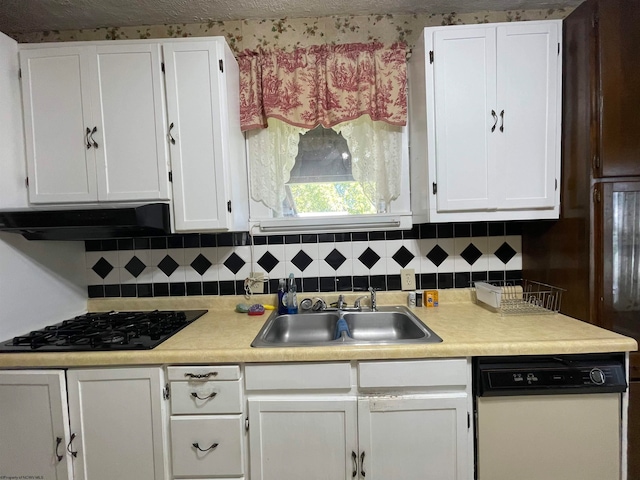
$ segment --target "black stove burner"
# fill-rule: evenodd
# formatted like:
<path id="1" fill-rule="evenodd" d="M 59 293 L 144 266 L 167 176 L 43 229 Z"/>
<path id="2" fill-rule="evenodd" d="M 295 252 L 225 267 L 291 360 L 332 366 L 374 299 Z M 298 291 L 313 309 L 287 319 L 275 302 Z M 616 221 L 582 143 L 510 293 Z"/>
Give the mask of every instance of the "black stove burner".
<path id="1" fill-rule="evenodd" d="M 89 313 L 61 322 L 13 339 L 0 344 L 0 352 L 91 351 L 114 350 L 136 350 L 153 348 L 207 312 L 206 310 L 176 311 L 156 311 L 142 312 L 123 312 Z"/>

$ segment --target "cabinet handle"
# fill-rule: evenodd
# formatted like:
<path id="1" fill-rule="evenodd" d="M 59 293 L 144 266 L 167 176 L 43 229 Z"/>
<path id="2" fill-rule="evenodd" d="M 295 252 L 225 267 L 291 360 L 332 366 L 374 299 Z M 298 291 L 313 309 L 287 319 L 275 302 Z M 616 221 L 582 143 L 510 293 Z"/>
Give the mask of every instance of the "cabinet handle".
<path id="1" fill-rule="evenodd" d="M 494 132 L 498 121 L 498 118 L 496 114 L 495 110 L 491 110 L 491 114 L 494 119 L 494 123 L 491 129 L 491 132 Z"/>
<path id="2" fill-rule="evenodd" d="M 213 443 L 209 448 L 205 449 L 200 448 L 199 443 L 196 442 L 191 445 L 201 452 L 205 452 L 216 449 L 218 447 L 218 443 Z"/>
<path id="3" fill-rule="evenodd" d="M 171 131 L 174 127 L 174 123 L 172 122 L 169 127 L 168 136 L 168 138 L 171 144 L 174 145 L 175 145 L 176 142 L 171 133 Z"/>
<path id="4" fill-rule="evenodd" d="M 90 137 L 90 141 L 92 142 L 92 146 L 97 149 L 98 147 L 98 143 L 94 140 L 93 136 L 97 131 L 97 126 L 93 126 L 95 127 L 91 130 Z"/>
<path id="5" fill-rule="evenodd" d="M 214 392 L 209 395 L 201 398 L 197 392 L 191 392 L 191 396 L 194 398 L 201 400 L 206 400 L 215 398 L 217 396 L 217 392 Z"/>
<path id="6" fill-rule="evenodd" d="M 86 148 L 89 149 L 93 146 L 92 145 L 89 139 L 89 135 L 91 134 L 91 129 L 88 127 L 87 126 L 85 133 Z"/>
<path id="7" fill-rule="evenodd" d="M 503 132 L 504 132 L 504 110 L 502 110 L 500 114 L 501 122 L 500 131 Z"/>
<path id="8" fill-rule="evenodd" d="M 362 477 L 365 477 L 366 475 L 365 471 L 364 470 L 364 464 L 365 452 L 362 452 L 360 456 L 360 472 Z"/>
<path id="9" fill-rule="evenodd" d="M 203 374 L 199 374 L 185 373 L 184 376 L 188 378 L 195 379 L 199 379 L 213 377 L 211 376 L 216 377 L 218 374 L 218 372 L 214 371 Z"/>
<path id="10" fill-rule="evenodd" d="M 61 460 L 62 462 L 63 456 L 58 453 L 58 449 L 62 441 L 62 438 L 60 437 L 56 437 L 56 443 L 55 454 L 59 463 Z"/>
<path id="11" fill-rule="evenodd" d="M 71 449 L 71 445 L 76 436 L 76 434 L 74 433 L 72 434 L 71 435 L 70 440 L 66 448 L 69 453 L 74 457 L 77 457 L 77 451 L 72 451 Z"/>
<path id="12" fill-rule="evenodd" d="M 352 457 L 353 465 L 352 478 L 356 477 L 357 473 L 357 455 L 354 450 L 353 452 L 352 450 Z"/>

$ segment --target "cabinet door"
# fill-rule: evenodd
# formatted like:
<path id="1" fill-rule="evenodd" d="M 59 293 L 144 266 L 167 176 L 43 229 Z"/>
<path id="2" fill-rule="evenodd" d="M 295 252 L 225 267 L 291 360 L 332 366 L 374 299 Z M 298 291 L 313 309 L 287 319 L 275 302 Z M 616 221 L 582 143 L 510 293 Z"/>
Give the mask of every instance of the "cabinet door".
<path id="1" fill-rule="evenodd" d="M 163 375 L 161 368 L 107 368 L 103 369 L 70 369 L 67 374 L 68 382 L 70 426 L 75 437 L 71 445 L 73 451 L 77 451 L 75 470 L 75 480 L 140 480 L 162 480 L 167 478 L 165 441 L 167 437 L 165 407 L 162 395 Z"/>
<path id="2" fill-rule="evenodd" d="M 357 423 L 356 415 L 357 403 L 355 397 L 335 397 L 327 396 L 320 400 L 315 398 L 291 396 L 265 399 L 253 398 L 248 400 L 250 427 L 249 431 L 251 480 L 298 480 L 351 479 L 357 469 L 353 457 L 357 455 L 357 441 L 356 437 Z"/>
<path id="3" fill-rule="evenodd" d="M 640 1 L 611 0 L 597 2 L 597 31 L 592 34 L 597 40 L 597 54 L 592 57 L 598 70 L 599 102 L 597 106 L 600 121 L 599 134 L 600 162 L 596 162 L 596 175 L 608 177 L 615 176 L 640 176 L 640 116 L 637 109 L 640 104 L 640 56 L 637 49 L 640 44 Z"/>
<path id="4" fill-rule="evenodd" d="M 92 74 L 91 66 L 93 47 L 63 47 L 20 51 L 24 116 L 30 202 L 37 203 L 85 202 L 97 200 L 95 150 L 89 140 L 86 129 L 93 128 L 90 85 Z"/>
<path id="5" fill-rule="evenodd" d="M 447 396 L 439 396 L 363 397 L 358 400 L 358 434 L 360 450 L 359 458 L 360 478 L 370 480 L 402 479 L 407 480 L 467 480 L 472 477 L 472 470 L 469 462 L 471 446 L 467 421 L 467 398 L 465 394 Z"/>
<path id="6" fill-rule="evenodd" d="M 171 151 L 173 202 L 175 226 L 177 231 L 197 231 L 228 228 L 227 203 L 230 199 L 228 180 L 225 175 L 225 154 L 222 135 L 223 123 L 228 121 L 225 114 L 223 98 L 225 94 L 223 73 L 220 69 L 222 50 L 219 42 L 199 42 L 184 44 L 167 44 L 163 45 L 165 61 L 169 126 L 171 141 Z M 244 179 L 233 179 L 239 182 Z"/>
<path id="7" fill-rule="evenodd" d="M 484 210 L 496 206 L 495 145 L 491 137 L 499 134 L 494 127 L 497 121 L 496 102 L 496 67 L 495 28 L 477 28 L 439 30 L 434 33 L 434 60 L 433 64 L 435 117 L 435 134 L 437 201 L 437 212 L 444 212 L 460 210 Z M 428 187 L 435 190 L 433 185 Z"/>
<path id="8" fill-rule="evenodd" d="M 96 149 L 97 161 L 98 194 L 101 201 L 153 200 L 168 200 L 168 159 L 165 132 L 165 114 L 159 44 L 138 45 L 116 45 L 100 46 L 96 48 L 97 78 L 92 90 L 92 100 L 97 116 L 96 122 L 97 130 L 93 137 L 99 145 Z"/>
<path id="9" fill-rule="evenodd" d="M 559 163 L 559 97 L 560 54 L 558 32 L 559 25 L 554 22 L 528 24 L 524 22 L 497 27 L 497 99 L 498 127 L 493 135 L 498 145 L 498 168 L 494 174 L 499 178 L 500 198 L 498 208 L 503 209 L 553 208 L 556 202 L 556 168 Z"/>
<path id="10" fill-rule="evenodd" d="M 639 228 L 640 221 L 640 182 L 616 182 L 595 184 L 595 200 L 601 199 L 595 204 L 601 208 L 596 211 L 596 232 L 602 232 L 596 236 L 595 255 L 597 268 L 596 279 L 597 292 L 603 292 L 596 298 L 602 298 L 599 316 L 602 326 L 631 337 L 640 340 L 640 236 Z"/>
<path id="11" fill-rule="evenodd" d="M 42 478 L 48 480 L 73 479 L 72 456 L 66 452 L 66 447 L 70 440 L 64 372 L 60 371 L 4 371 L 0 372 L 0 474 L 6 478 Z"/>

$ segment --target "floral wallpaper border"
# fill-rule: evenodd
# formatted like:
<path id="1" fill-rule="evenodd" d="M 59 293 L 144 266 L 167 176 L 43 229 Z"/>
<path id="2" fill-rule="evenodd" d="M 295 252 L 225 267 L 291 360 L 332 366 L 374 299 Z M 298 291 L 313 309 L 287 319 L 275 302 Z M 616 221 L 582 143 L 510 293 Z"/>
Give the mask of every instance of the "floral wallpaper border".
<path id="1" fill-rule="evenodd" d="M 411 49 L 415 44 L 423 27 L 433 26 L 555 19 L 562 19 L 572 12 L 572 8 L 537 10 L 484 11 L 476 13 L 465 13 L 394 15 L 389 14 L 360 16 L 343 15 L 326 17 L 268 19 L 253 19 L 229 21 L 211 21 L 204 23 L 141 26 L 114 27 L 80 30 L 54 31 L 14 34 L 13 38 L 23 43 L 164 38 L 211 36 L 224 36 L 234 52 L 238 53 L 246 49 L 275 48 L 290 50 L 294 48 L 320 44 L 363 43 L 375 41 L 384 43 L 405 42 Z"/>

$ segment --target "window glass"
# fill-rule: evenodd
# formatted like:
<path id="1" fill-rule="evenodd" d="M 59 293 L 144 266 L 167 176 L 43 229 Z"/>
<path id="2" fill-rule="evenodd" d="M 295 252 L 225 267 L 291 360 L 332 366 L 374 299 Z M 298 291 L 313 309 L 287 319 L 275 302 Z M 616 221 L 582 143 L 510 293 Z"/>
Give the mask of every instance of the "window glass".
<path id="1" fill-rule="evenodd" d="M 319 126 L 314 129 L 300 135 L 296 159 L 286 186 L 286 196 L 283 202 L 283 216 L 309 216 L 336 215 L 373 214 L 378 213 L 377 207 L 367 196 L 363 188 L 367 183 L 356 182 L 352 174 L 352 157 L 346 140 L 340 133 Z"/>

